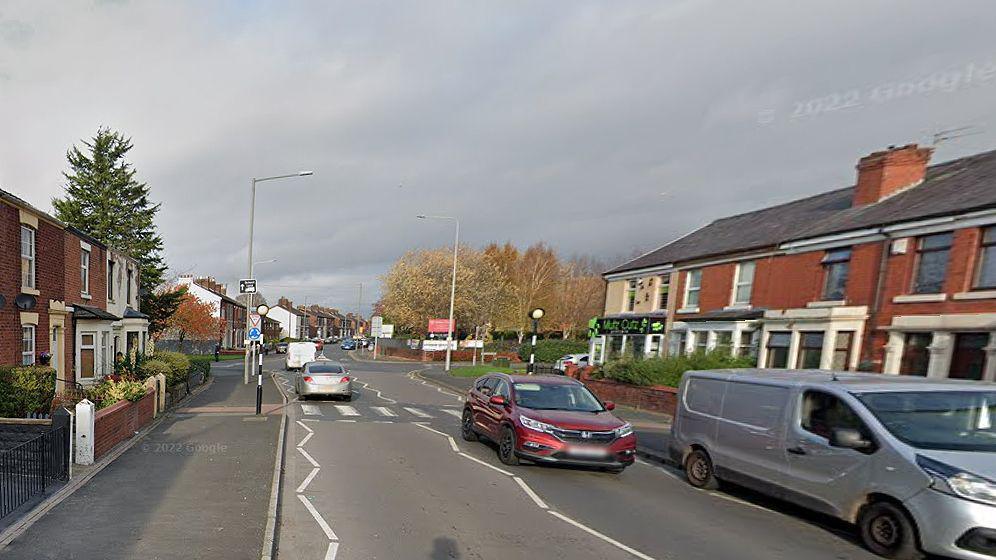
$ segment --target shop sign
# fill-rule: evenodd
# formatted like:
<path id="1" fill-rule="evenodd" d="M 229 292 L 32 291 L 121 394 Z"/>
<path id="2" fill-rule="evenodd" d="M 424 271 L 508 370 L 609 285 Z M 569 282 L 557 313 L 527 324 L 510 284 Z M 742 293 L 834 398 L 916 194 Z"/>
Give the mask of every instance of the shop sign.
<path id="1" fill-rule="evenodd" d="M 604 335 L 630 335 L 663 334 L 665 329 L 665 319 L 656 317 L 635 317 L 631 318 L 592 318 L 589 323 L 589 338 Z"/>

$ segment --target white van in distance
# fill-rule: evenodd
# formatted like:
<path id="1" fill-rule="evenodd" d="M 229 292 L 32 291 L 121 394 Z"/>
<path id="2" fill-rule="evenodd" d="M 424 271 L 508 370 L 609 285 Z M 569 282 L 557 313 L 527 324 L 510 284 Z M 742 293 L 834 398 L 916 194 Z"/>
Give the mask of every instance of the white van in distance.
<path id="1" fill-rule="evenodd" d="M 285 359 L 285 370 L 300 370 L 307 363 L 315 360 L 317 355 L 317 345 L 312 342 L 293 342 L 288 344 Z"/>
<path id="2" fill-rule="evenodd" d="M 720 480 L 736 483 L 855 524 L 866 548 L 882 556 L 902 560 L 920 559 L 927 553 L 968 560 L 991 560 L 996 554 L 996 384 L 980 382 L 808 370 L 750 370 L 688 371 L 682 379 L 670 446 L 670 456 L 684 467 L 688 483 L 700 488 L 716 488 Z"/>

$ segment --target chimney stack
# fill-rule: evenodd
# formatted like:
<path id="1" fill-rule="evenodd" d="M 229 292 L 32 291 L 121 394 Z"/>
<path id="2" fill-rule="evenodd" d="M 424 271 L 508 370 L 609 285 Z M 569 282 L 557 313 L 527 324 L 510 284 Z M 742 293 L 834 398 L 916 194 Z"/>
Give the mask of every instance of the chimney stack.
<path id="1" fill-rule="evenodd" d="M 852 206 L 856 207 L 872 204 L 918 184 L 923 181 L 933 148 L 927 147 L 920 148 L 916 143 L 898 147 L 891 147 L 884 151 L 875 152 L 862 158 L 857 165 L 858 175 Z"/>

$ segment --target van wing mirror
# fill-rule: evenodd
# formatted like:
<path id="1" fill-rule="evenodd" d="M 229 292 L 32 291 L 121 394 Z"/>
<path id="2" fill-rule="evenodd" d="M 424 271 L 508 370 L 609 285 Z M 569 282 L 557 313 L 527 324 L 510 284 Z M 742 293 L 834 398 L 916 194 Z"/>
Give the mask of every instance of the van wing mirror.
<path id="1" fill-rule="evenodd" d="M 832 447 L 851 449 L 858 451 L 868 451 L 874 448 L 874 444 L 863 435 L 859 430 L 851 428 L 836 428 L 831 431 L 829 443 Z"/>

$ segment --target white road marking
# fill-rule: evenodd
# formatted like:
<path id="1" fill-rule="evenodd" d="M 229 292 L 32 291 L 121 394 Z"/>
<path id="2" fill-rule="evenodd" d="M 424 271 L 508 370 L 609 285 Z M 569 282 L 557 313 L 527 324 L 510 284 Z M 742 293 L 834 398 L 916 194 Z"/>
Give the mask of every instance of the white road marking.
<path id="1" fill-rule="evenodd" d="M 297 447 L 303 447 L 311 437 L 313 437 L 314 433 L 315 432 L 311 431 L 301 440 L 301 442 L 297 444 Z"/>
<path id="2" fill-rule="evenodd" d="M 456 442 L 452 436 L 447 436 L 449 442 L 452 450 L 457 453 L 460 453 L 460 450 Z"/>
<path id="3" fill-rule="evenodd" d="M 395 417 L 398 415 L 386 407 L 371 407 L 372 411 L 373 410 L 382 416 L 391 417 Z"/>
<path id="4" fill-rule="evenodd" d="M 323 415 L 320 409 L 317 405 L 305 404 L 300 404 L 301 408 L 304 414 L 312 416 L 318 416 Z"/>
<path id="5" fill-rule="evenodd" d="M 302 493 L 312 481 L 321 468 L 315 466 L 309 474 L 299 486 L 296 490 L 297 493 Z"/>
<path id="6" fill-rule="evenodd" d="M 329 543 L 329 547 L 325 556 L 325 560 L 335 560 L 338 551 L 339 543 L 334 541 Z"/>
<path id="7" fill-rule="evenodd" d="M 300 500 L 308 510 L 327 536 L 330 541 L 338 541 L 338 538 L 332 529 L 315 508 L 308 498 L 303 494 L 296 494 Z"/>
<path id="8" fill-rule="evenodd" d="M 510 472 L 502 469 L 488 463 L 470 455 L 463 452 L 458 452 L 459 455 L 485 466 L 500 473 L 510 477 L 515 476 Z"/>
<path id="9" fill-rule="evenodd" d="M 313 467 L 320 467 L 320 464 L 312 457 L 302 448 L 298 447 L 297 450 L 310 462 Z"/>
<path id="10" fill-rule="evenodd" d="M 412 414 L 418 417 L 425 418 L 431 418 L 434 417 L 416 408 L 408 407 L 402 407 L 407 411 Z"/>
<path id="11" fill-rule="evenodd" d="M 643 560 L 653 560 L 655 559 L 615 540 L 576 521 L 556 511 L 548 510 L 550 514 L 598 538 L 634 556 Z"/>
<path id="12" fill-rule="evenodd" d="M 380 399 L 387 401 L 396 405 L 397 401 L 395 400 L 384 396 L 379 390 L 371 388 L 368 383 L 362 382 L 362 385 L 366 388 L 371 390 L 375 392 Z"/>
<path id="13" fill-rule="evenodd" d="M 360 414 L 354 407 L 345 405 L 334 405 L 336 409 L 341 415 L 346 416 L 360 416 Z"/>
<path id="14" fill-rule="evenodd" d="M 533 500 L 536 505 L 542 509 L 549 509 L 547 505 L 522 479 L 517 476 L 513 476 L 513 479 L 529 497 Z"/>
<path id="15" fill-rule="evenodd" d="M 351 419 L 338 419 L 340 420 L 336 420 L 336 422 L 351 423 L 355 423 L 358 421 Z"/>
<path id="16" fill-rule="evenodd" d="M 442 409 L 442 411 L 458 418 L 462 418 L 462 414 L 461 410 L 451 409 Z"/>
<path id="17" fill-rule="evenodd" d="M 376 420 L 372 422 L 375 423 L 379 423 L 386 424 L 390 423 L 392 424 L 395 422 L 388 420 Z"/>
<path id="18" fill-rule="evenodd" d="M 650 463 L 642 459 L 637 459 L 636 462 L 640 464 L 644 465 L 658 471 L 675 480 L 680 481 L 684 480 L 677 474 L 668 469 L 661 466 Z"/>
<path id="19" fill-rule="evenodd" d="M 300 420 L 297 420 L 296 423 L 299 424 L 299 425 L 310 433 L 314 431 L 311 429 Z"/>
<path id="20" fill-rule="evenodd" d="M 413 424 L 419 427 L 443 436 L 446 437 L 450 437 L 446 433 L 436 430 L 428 426 L 423 423 L 418 422 L 414 422 Z"/>

